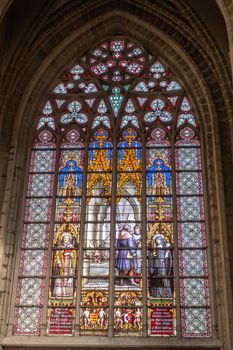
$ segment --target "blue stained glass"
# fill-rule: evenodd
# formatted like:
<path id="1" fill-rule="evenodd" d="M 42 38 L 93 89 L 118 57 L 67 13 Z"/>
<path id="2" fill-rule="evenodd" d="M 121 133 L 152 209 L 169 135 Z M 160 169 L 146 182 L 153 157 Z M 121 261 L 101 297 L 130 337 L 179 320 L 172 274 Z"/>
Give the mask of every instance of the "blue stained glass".
<path id="1" fill-rule="evenodd" d="M 186 97 L 185 96 L 181 104 L 181 110 L 186 112 L 190 110 L 191 108 L 191 107 Z"/>
<path id="2" fill-rule="evenodd" d="M 141 143 L 135 142 L 133 142 L 131 146 L 132 148 L 136 148 L 136 156 L 137 160 L 139 160 L 140 162 L 141 156 L 141 150 L 142 149 L 138 148 L 140 144 Z M 119 145 L 118 155 L 119 157 L 120 162 L 121 161 L 125 158 L 124 157 L 125 152 L 123 148 L 126 147 L 128 147 L 127 143 L 123 143 L 126 145 L 124 146 L 123 147 L 121 142 Z"/>
<path id="3" fill-rule="evenodd" d="M 106 149 L 105 152 L 107 159 L 110 163 L 111 159 L 112 149 L 112 143 L 105 139 L 109 138 L 108 137 L 108 133 L 105 130 L 101 129 L 95 133 L 95 138 L 98 140 L 91 143 L 90 142 L 89 150 L 89 154 L 90 162 L 93 162 L 95 159 L 96 150 Z"/>
<path id="4" fill-rule="evenodd" d="M 166 186 L 169 187 L 170 187 L 171 179 L 170 168 L 164 165 L 164 161 L 161 159 L 156 159 L 153 163 L 153 165 L 149 167 L 148 168 L 148 186 L 151 187 L 153 186 L 153 178 L 155 173 L 159 172 L 165 176 L 166 182 Z"/>
<path id="5" fill-rule="evenodd" d="M 66 166 L 61 169 L 61 173 L 59 177 L 59 181 L 60 187 L 63 187 L 65 179 L 67 175 L 67 173 L 73 172 L 75 177 L 77 187 L 79 188 L 81 187 L 82 177 L 82 170 L 81 168 L 77 166 L 77 164 L 75 160 L 69 160 L 66 164 Z"/>
<path id="6" fill-rule="evenodd" d="M 141 144 L 139 141 L 133 140 L 136 138 L 137 134 L 133 129 L 127 129 L 123 134 L 125 141 L 121 142 L 118 144 L 119 150 L 118 152 L 119 160 L 122 161 L 124 157 L 124 148 L 135 148 L 137 161 L 141 159 Z"/>
<path id="7" fill-rule="evenodd" d="M 52 113 L 53 112 L 52 107 L 50 101 L 47 101 L 43 109 L 43 113 L 46 115 L 48 115 Z"/>
<path id="8" fill-rule="evenodd" d="M 134 148 L 141 147 L 141 143 L 137 141 L 133 141 L 129 142 L 128 141 L 124 141 L 119 143 L 119 148 L 126 148 L 130 147 Z"/>
<path id="9" fill-rule="evenodd" d="M 209 336 L 211 323 L 209 305 L 207 255 L 205 235 L 204 197 L 201 170 L 201 154 L 198 125 L 191 103 L 183 93 L 183 85 L 167 67 L 131 43 L 121 38 L 103 43 L 83 59 L 83 67 L 78 64 L 65 72 L 61 81 L 47 98 L 41 108 L 32 155 L 26 204 L 23 245 L 20 263 L 15 328 L 14 334 L 39 334 L 41 320 L 46 318 L 36 306 L 46 304 L 44 298 L 47 249 L 52 249 L 52 264 L 47 315 L 47 335 L 74 335 L 76 298 L 81 296 L 80 335 L 103 335 L 108 335 L 108 317 L 113 329 L 112 335 L 141 335 L 147 332 L 151 336 L 176 336 L 177 314 L 181 314 L 181 335 L 186 336 Z M 79 239 L 81 226 L 84 243 L 80 250 L 82 258 L 82 275 L 75 274 L 78 267 Z M 174 276 L 173 256 L 176 243 L 178 275 Z M 147 308 L 148 320 L 145 327 L 142 322 L 142 304 Z M 115 275 L 110 279 L 110 265 L 114 266 L 115 258 Z M 142 255 L 142 236 L 146 251 Z M 49 240 L 49 233 L 54 230 L 54 237 Z M 179 293 L 181 303 L 176 304 L 176 298 Z M 178 242 L 174 241 L 173 234 L 178 235 Z M 83 186 L 84 171 L 87 180 Z M 142 214 L 146 222 L 142 226 Z M 51 221 L 51 212 L 56 213 Z M 173 194 L 173 180 L 176 186 Z M 116 244 L 112 246 L 113 235 Z M 106 290 L 110 287 L 112 295 Z M 57 178 L 54 185 L 54 173 Z M 174 289 L 179 284 L 179 291 Z M 38 324 L 33 326 L 34 319 Z"/>
<path id="10" fill-rule="evenodd" d="M 81 191 L 83 175 L 82 174 L 82 168 L 78 167 L 76 161 L 74 160 L 68 160 L 65 165 L 61 170 L 61 172 L 59 175 L 59 190 L 62 190 L 62 194 L 70 197 L 71 196 L 77 195 L 77 190 Z M 63 197 L 59 197 L 59 203 L 63 203 Z M 76 202 L 78 202 L 80 198 L 75 198 Z M 65 194 L 64 192 L 65 189 Z"/>
<path id="11" fill-rule="evenodd" d="M 150 71 L 154 73 L 155 73 L 154 76 L 157 79 L 159 79 L 161 76 L 162 75 L 165 73 L 165 69 L 161 63 L 160 62 L 156 62 L 151 66 Z"/>
<path id="12" fill-rule="evenodd" d="M 136 86 L 134 90 L 141 92 L 147 92 L 149 90 L 146 83 L 144 81 L 140 81 L 142 82 L 139 82 Z"/>
<path id="13" fill-rule="evenodd" d="M 186 114 L 180 114 L 178 118 L 177 126 L 179 126 L 183 124 L 187 121 L 190 124 L 194 126 L 196 126 L 195 117 L 190 113 Z"/>
<path id="14" fill-rule="evenodd" d="M 62 94 L 66 94 L 67 92 L 67 90 L 64 84 L 62 83 L 60 84 L 55 88 L 53 92 L 55 93 Z"/>
<path id="15" fill-rule="evenodd" d="M 180 84 L 179 83 L 175 81 L 171 81 L 167 86 L 166 89 L 167 91 L 180 90 L 181 88 Z"/>
<path id="16" fill-rule="evenodd" d="M 139 126 L 138 120 L 136 116 L 132 115 L 125 115 L 122 119 L 121 124 L 121 128 L 125 127 L 130 121 L 134 126 L 138 128 Z"/>
<path id="17" fill-rule="evenodd" d="M 93 123 L 92 128 L 96 128 L 102 121 L 103 123 L 106 127 L 110 128 L 110 121 L 108 116 L 100 115 L 102 116 L 96 116 L 94 119 Z"/>
<path id="18" fill-rule="evenodd" d="M 85 71 L 84 70 L 80 65 L 77 65 L 73 67 L 70 71 L 71 73 L 76 75 L 81 74 Z"/>
<path id="19" fill-rule="evenodd" d="M 97 142 L 95 143 L 91 143 L 90 147 L 91 147 L 89 151 L 90 161 L 93 161 L 94 159 L 95 153 L 95 149 L 100 149 L 100 147 L 98 143 Z M 109 148 L 112 147 L 111 143 L 109 142 L 104 142 L 102 148 L 107 148 L 106 154 L 107 156 L 107 160 L 109 161 L 111 160 L 111 156 L 112 150 Z"/>
<path id="20" fill-rule="evenodd" d="M 55 131 L 55 126 L 54 119 L 51 117 L 44 117 L 40 118 L 40 119 L 38 123 L 37 129 L 38 129 L 46 125 L 46 123 L 47 123 L 49 127 L 53 128 Z"/>

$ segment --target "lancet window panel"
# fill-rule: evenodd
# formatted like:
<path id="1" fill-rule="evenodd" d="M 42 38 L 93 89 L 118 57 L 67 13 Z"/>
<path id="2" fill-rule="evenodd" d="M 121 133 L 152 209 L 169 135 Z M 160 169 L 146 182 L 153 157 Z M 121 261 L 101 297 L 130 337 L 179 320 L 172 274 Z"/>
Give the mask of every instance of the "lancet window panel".
<path id="1" fill-rule="evenodd" d="M 31 158 L 25 209 L 23 229 L 23 237 L 21 247 L 18 284 L 17 285 L 15 318 L 13 328 L 14 335 L 40 335 L 40 323 L 42 318 L 42 314 L 45 295 L 45 281 L 47 266 L 47 261 L 49 240 L 52 200 L 52 194 L 54 178 L 56 150 L 55 147 L 55 139 L 50 131 L 44 130 L 39 134 L 34 143 Z"/>
<path id="2" fill-rule="evenodd" d="M 79 262 L 80 229 L 81 213 L 82 186 L 83 178 L 83 170 L 84 146 L 80 139 L 80 135 L 76 129 L 67 132 L 67 135 L 62 135 L 62 140 L 58 160 L 57 179 L 55 201 L 56 205 L 53 230 L 50 269 L 50 278 L 48 298 L 47 325 L 47 331 L 48 335 L 55 335 L 59 334 L 68 335 L 73 335 L 74 321 L 76 313 L 75 306 L 76 305 L 77 273 Z"/>
<path id="3" fill-rule="evenodd" d="M 205 222 L 203 198 L 203 188 L 201 168 L 200 146 L 198 134 L 192 128 L 186 127 L 180 130 L 180 140 L 176 142 L 176 155 L 177 165 L 176 172 L 178 204 L 178 229 L 182 237 L 179 241 L 179 262 L 181 303 L 183 320 L 183 327 L 182 329 L 183 335 L 192 337 L 200 333 L 205 336 L 209 336 L 211 331 L 209 326 L 210 314 L 210 306 L 208 280 L 207 251 L 205 236 Z M 185 161 L 183 161 L 183 151 L 189 149 L 194 150 L 193 157 L 192 171 L 190 171 L 190 165 Z M 189 322 L 189 317 L 195 314 L 195 319 L 192 325 Z M 188 205 L 189 209 L 185 209 Z M 192 243 L 193 238 L 195 243 Z"/>
<path id="4" fill-rule="evenodd" d="M 202 171 L 202 149 L 201 132 L 196 111 L 181 81 L 160 57 L 148 52 L 132 40 L 116 37 L 100 43 L 63 74 L 60 82 L 48 95 L 38 117 L 29 170 L 24 212 L 13 330 L 14 335 L 78 336 L 129 337 L 208 337 L 212 336 L 210 301 L 205 199 L 204 183 Z"/>

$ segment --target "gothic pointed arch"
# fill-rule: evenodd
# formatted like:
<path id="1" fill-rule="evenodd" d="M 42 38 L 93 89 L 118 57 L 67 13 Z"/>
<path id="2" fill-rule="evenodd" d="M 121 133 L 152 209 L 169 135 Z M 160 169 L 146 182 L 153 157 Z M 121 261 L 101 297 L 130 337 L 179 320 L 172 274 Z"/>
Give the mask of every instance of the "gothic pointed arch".
<path id="1" fill-rule="evenodd" d="M 18 278 L 13 333 L 15 335 L 41 335 L 41 319 L 46 318 L 47 335 L 156 336 L 210 337 L 212 333 L 208 275 L 204 197 L 203 186 L 200 121 L 184 85 L 158 54 L 152 54 L 129 37 L 116 36 L 107 39 L 87 52 L 75 65 L 67 69 L 60 80 L 49 93 L 37 119 L 31 156 Z"/>

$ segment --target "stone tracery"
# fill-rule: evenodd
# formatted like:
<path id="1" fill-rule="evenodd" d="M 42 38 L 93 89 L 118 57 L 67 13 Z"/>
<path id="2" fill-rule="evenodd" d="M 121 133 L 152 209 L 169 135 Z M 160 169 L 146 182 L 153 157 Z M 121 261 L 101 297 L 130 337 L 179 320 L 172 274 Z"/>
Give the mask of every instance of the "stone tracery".
<path id="1" fill-rule="evenodd" d="M 196 294 L 186 303 L 187 286 L 183 283 L 180 294 L 182 311 L 183 336 L 211 336 L 210 325 L 207 272 L 200 266 L 206 265 L 205 246 L 193 247 L 192 254 L 178 241 L 175 227 L 179 223 L 182 236 L 186 234 L 182 225 L 191 222 L 200 235 L 205 236 L 202 200 L 203 194 L 199 189 L 202 185 L 200 161 L 199 134 L 192 108 L 181 84 L 171 71 L 143 49 L 124 38 L 116 38 L 105 42 L 88 54 L 66 74 L 49 96 L 39 118 L 33 153 L 25 224 L 36 227 L 38 219 L 33 212 L 37 212 L 40 221 L 49 224 L 49 218 L 55 210 L 55 225 L 50 225 L 50 232 L 62 237 L 58 244 L 53 240 L 54 261 L 50 281 L 48 307 L 48 334 L 73 335 L 75 316 L 80 320 L 80 334 L 107 335 L 108 323 L 109 284 L 114 282 L 115 335 L 142 335 L 142 316 L 148 314 L 147 335 L 176 335 L 176 303 L 175 278 L 187 280 L 191 277 L 197 283 L 205 281 L 206 296 L 198 300 Z M 40 328 L 38 322 L 28 327 L 23 315 L 40 307 L 35 300 L 32 308 L 20 301 L 26 299 L 19 286 L 19 293 L 16 310 L 14 334 L 40 334 Z M 46 153 L 51 147 L 49 141 L 55 143 L 55 139 L 62 140 L 59 158 L 59 169 L 52 168 L 51 173 L 44 175 L 40 165 L 44 158 L 41 149 Z M 174 277 L 174 264 L 179 264 L 185 272 L 182 260 L 191 265 L 194 252 L 196 256 L 195 264 L 199 266 L 198 273 L 190 267 L 189 273 Z M 96 305 L 86 305 L 84 301 L 96 288 L 105 300 L 104 305 L 101 297 Z M 42 195 L 37 192 L 38 183 L 34 180 L 37 175 L 35 165 L 39 169 L 41 178 L 47 176 Z M 125 305 L 121 293 L 124 289 L 133 300 L 135 291 L 139 302 Z M 83 303 L 76 314 L 76 304 L 80 297 L 75 290 L 80 282 Z M 28 254 L 28 264 L 33 254 L 33 249 L 22 250 L 21 265 L 25 262 L 24 253 Z M 51 195 L 54 180 L 58 175 L 58 186 L 55 197 Z M 43 279 L 45 273 L 39 267 L 35 279 Z M 109 277 L 109 267 L 115 263 L 115 276 Z M 142 272 L 142 266 L 146 260 L 145 254 L 149 256 L 146 271 Z M 112 177 L 117 177 L 117 189 L 112 188 Z M 21 269 L 19 283 L 28 277 Z M 155 226 L 166 228 L 164 232 L 155 229 L 151 238 L 151 232 Z M 147 301 L 142 298 L 143 288 L 147 288 Z M 194 153 L 190 158 L 184 159 L 187 150 Z M 115 250 L 115 261 L 109 254 L 111 249 Z M 77 275 L 78 265 L 82 266 L 82 275 Z M 193 324 L 192 319 L 200 316 L 198 324 Z M 85 243 L 80 249 L 77 244 L 80 239 Z M 116 210 L 116 219 L 111 216 L 112 210 Z M 70 230 L 75 227 L 76 236 L 72 235 Z M 177 123 L 176 150 L 174 146 Z M 147 246 L 147 252 L 142 250 L 142 245 Z M 147 216 L 143 225 L 142 214 Z M 86 176 L 86 188 L 82 185 Z M 82 262 L 78 256 L 85 256 Z M 124 113 L 128 113 L 126 123 Z M 177 210 L 173 208 L 175 199 Z M 36 155 L 38 164 L 34 165 Z M 112 144 L 117 144 L 116 150 Z M 139 133 L 138 126 L 143 132 Z M 201 249 L 202 255 L 197 253 Z"/>

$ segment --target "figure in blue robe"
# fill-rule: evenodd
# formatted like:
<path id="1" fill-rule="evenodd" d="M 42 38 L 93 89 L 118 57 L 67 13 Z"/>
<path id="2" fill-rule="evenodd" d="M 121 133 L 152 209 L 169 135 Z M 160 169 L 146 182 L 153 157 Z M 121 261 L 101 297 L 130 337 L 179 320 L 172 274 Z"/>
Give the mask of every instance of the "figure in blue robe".
<path id="1" fill-rule="evenodd" d="M 119 236 L 117 240 L 117 254 L 115 266 L 116 268 L 119 272 L 119 276 L 121 276 L 120 283 L 120 285 L 124 285 L 124 282 L 123 277 L 126 276 L 131 277 L 129 278 L 131 286 L 137 286 L 137 282 L 136 284 L 133 277 L 130 276 L 136 275 L 135 274 L 135 272 L 137 268 L 137 246 L 136 241 L 133 235 L 129 232 L 129 228 L 125 225 L 120 232 Z"/>

